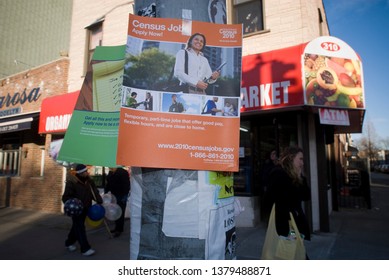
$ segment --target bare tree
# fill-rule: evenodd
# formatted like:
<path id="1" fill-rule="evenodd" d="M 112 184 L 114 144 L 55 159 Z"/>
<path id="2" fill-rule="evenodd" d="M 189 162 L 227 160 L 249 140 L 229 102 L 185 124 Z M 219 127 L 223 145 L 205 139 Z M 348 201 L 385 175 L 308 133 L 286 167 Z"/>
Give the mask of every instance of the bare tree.
<path id="1" fill-rule="evenodd" d="M 368 158 L 371 164 L 374 164 L 378 159 L 378 152 L 380 149 L 380 140 L 378 134 L 377 134 L 373 123 L 369 120 L 365 123 L 363 135 L 356 143 L 358 148 L 360 152 L 360 156 L 366 158 Z"/>
<path id="2" fill-rule="evenodd" d="M 383 149 L 388 150 L 389 150 L 389 137 L 385 137 L 387 138 L 383 138 L 381 141 Z"/>

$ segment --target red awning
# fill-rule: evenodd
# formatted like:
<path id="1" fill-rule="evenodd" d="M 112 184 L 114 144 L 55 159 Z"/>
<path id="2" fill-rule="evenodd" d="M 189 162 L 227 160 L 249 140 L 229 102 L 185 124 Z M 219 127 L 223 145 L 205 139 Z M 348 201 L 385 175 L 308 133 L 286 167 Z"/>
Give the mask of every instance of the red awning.
<path id="1" fill-rule="evenodd" d="M 79 95 L 79 91 L 61 95 L 47 98 L 42 101 L 40 117 L 39 126 L 39 133 L 56 133 L 65 132 L 67 128 L 72 114 L 77 100 Z"/>

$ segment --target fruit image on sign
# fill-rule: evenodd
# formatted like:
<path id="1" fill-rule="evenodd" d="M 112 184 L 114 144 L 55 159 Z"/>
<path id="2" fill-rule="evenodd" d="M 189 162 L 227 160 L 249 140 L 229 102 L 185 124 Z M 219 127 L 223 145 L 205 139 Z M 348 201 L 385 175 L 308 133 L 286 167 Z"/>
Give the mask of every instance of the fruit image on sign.
<path id="1" fill-rule="evenodd" d="M 364 108 L 363 92 L 360 61 L 354 59 L 334 57 L 329 56 L 305 53 L 303 59 L 304 74 L 305 84 L 306 104 L 311 105 L 348 108 Z"/>

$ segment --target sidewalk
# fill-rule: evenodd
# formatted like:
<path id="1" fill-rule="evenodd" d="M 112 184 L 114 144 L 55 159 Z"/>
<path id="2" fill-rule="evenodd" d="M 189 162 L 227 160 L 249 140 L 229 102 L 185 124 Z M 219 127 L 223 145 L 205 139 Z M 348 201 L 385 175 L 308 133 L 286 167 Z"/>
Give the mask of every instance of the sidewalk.
<path id="1" fill-rule="evenodd" d="M 89 242 L 96 251 L 95 255 L 86 258 L 78 252 L 68 252 L 63 245 L 64 240 L 71 225 L 71 218 L 60 214 L 52 214 L 23 209 L 3 208 L 0 212 L 0 260 L 81 260 L 85 259 L 94 260 L 129 260 L 129 245 L 130 235 L 128 218 L 125 222 L 125 231 L 119 238 L 111 238 L 108 232 L 104 226 L 96 229 L 88 229 Z M 372 209 L 342 209 L 338 212 L 333 212 L 330 217 L 330 233 L 313 233 L 311 242 L 306 242 L 307 252 L 311 260 L 362 259 L 389 259 L 389 187 L 381 186 L 372 186 Z M 259 260 L 266 230 L 264 225 L 253 228 L 237 228 L 237 259 L 242 260 Z"/>
<path id="2" fill-rule="evenodd" d="M 84 259 L 107 260 L 122 260 L 129 259 L 129 242 L 130 234 L 127 230 L 119 238 L 110 238 L 110 235 L 104 226 L 94 229 L 87 229 L 87 233 L 90 244 L 96 251 L 95 255 L 88 257 L 83 256 L 79 251 L 74 252 L 70 252 L 64 247 L 64 242 L 71 226 L 71 219 L 65 215 L 39 212 L 31 210 L 12 208 L 4 208 L 0 210 L 0 259 L 17 260 L 79 260 Z M 129 220 L 125 220 L 125 229 L 129 228 Z M 114 228 L 112 223 L 111 228 Z"/>
<path id="3" fill-rule="evenodd" d="M 68 252 L 63 245 L 64 240 L 71 225 L 71 219 L 65 215 L 52 214 L 23 209 L 11 208 L 0 209 L 0 259 L 23 260 L 78 260 L 84 259 L 107 260 L 124 260 L 129 259 L 129 246 L 130 234 L 128 230 L 124 232 L 119 238 L 111 238 L 108 232 L 104 226 L 96 229 L 88 229 L 88 238 L 92 246 L 96 250 L 96 254 L 90 257 L 85 257 L 77 252 Z M 263 225 L 255 228 L 237 228 L 237 258 L 243 260 L 259 260 L 266 230 Z M 332 247 L 336 237 L 336 233 L 327 233 L 323 234 L 314 234 L 311 242 L 307 243 L 307 249 L 312 259 L 328 259 L 329 253 L 328 249 Z M 130 221 L 126 219 L 124 228 L 128 229 Z"/>

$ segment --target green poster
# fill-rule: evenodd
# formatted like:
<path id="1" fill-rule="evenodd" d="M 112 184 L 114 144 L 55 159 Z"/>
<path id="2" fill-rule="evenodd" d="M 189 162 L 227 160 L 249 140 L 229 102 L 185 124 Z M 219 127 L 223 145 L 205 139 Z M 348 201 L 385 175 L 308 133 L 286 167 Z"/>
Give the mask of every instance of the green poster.
<path id="1" fill-rule="evenodd" d="M 119 122 L 119 112 L 122 101 L 122 90 L 123 74 L 125 59 L 125 46 L 103 47 L 97 47 L 92 58 L 73 113 L 58 156 L 58 160 L 74 163 L 81 163 L 89 165 L 104 166 L 116 166 L 116 158 Z"/>

